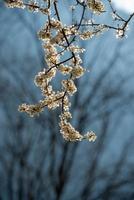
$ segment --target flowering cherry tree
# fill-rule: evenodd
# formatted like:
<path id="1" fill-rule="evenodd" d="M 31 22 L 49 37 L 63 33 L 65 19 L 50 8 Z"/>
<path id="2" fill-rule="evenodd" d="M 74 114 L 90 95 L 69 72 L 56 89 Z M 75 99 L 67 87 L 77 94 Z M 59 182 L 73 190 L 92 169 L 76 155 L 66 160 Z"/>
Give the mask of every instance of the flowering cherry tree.
<path id="1" fill-rule="evenodd" d="M 10 8 L 25 8 L 30 11 L 35 12 L 39 12 L 43 14 L 41 15 L 46 15 L 45 24 L 42 29 L 38 32 L 38 36 L 42 43 L 43 48 L 45 52 L 45 59 L 47 64 L 47 68 L 45 68 L 40 72 L 36 75 L 34 81 L 37 87 L 39 87 L 42 93 L 43 98 L 38 103 L 33 105 L 23 104 L 19 106 L 19 112 L 25 112 L 33 117 L 44 111 L 45 106 L 51 109 L 55 109 L 59 106 L 61 110 L 59 126 L 64 139 L 68 141 L 80 141 L 84 139 L 91 141 L 95 141 L 96 137 L 95 133 L 92 131 L 90 131 L 83 135 L 83 134 L 79 132 L 71 125 L 70 120 L 72 117 L 70 110 L 71 104 L 70 100 L 72 95 L 73 95 L 77 92 L 77 88 L 75 83 L 77 79 L 84 75 L 86 71 L 85 67 L 82 66 L 82 60 L 80 55 L 86 50 L 79 46 L 79 40 L 88 40 L 103 33 L 104 32 L 110 30 L 114 30 L 117 38 L 121 38 L 125 36 L 127 31 L 129 22 L 130 22 L 134 15 L 134 12 L 125 20 L 114 8 L 111 0 L 108 0 L 104 2 L 100 0 L 74 0 L 70 3 L 68 2 L 69 5 L 67 9 L 70 10 L 73 14 L 78 12 L 79 8 L 81 11 L 81 15 L 78 21 L 72 20 L 71 24 L 66 25 L 62 17 L 61 11 L 59 6 L 61 0 L 43 0 L 40 4 L 40 2 L 20 0 L 7 0 L 6 5 Z M 103 13 L 108 12 L 107 9 L 108 5 L 111 11 L 109 14 L 112 20 L 112 24 L 98 23 L 97 18 L 99 19 Z M 55 90 L 53 84 L 53 80 L 59 72 L 62 76 L 61 86 L 58 92 Z"/>

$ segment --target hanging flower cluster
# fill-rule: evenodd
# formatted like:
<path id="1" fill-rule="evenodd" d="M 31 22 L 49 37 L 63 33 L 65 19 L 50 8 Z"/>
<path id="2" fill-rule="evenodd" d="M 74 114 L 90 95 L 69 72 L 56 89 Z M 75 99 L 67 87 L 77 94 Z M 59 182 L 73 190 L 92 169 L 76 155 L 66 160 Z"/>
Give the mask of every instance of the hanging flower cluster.
<path id="1" fill-rule="evenodd" d="M 91 19 L 85 20 L 84 16 L 86 11 L 87 10 L 96 14 L 100 14 L 105 12 L 105 8 L 103 3 L 99 0 L 76 0 L 74 5 L 70 6 L 75 10 L 77 6 L 81 6 L 82 10 L 82 14 L 79 23 L 75 23 L 70 25 L 64 25 L 61 18 L 58 6 L 59 0 L 44 0 L 44 7 L 41 7 L 37 2 L 33 1 L 24 2 L 23 0 L 7 0 L 7 6 L 11 8 L 26 8 L 30 11 L 36 12 L 40 12 L 47 15 L 47 20 L 43 28 L 38 32 L 38 36 L 41 41 L 42 39 L 42 45 L 45 51 L 45 58 L 47 65 L 47 69 L 44 69 L 36 75 L 34 81 L 37 87 L 39 87 L 42 93 L 43 99 L 36 104 L 32 105 L 23 104 L 19 106 L 19 112 L 25 112 L 33 117 L 43 111 L 45 107 L 52 109 L 61 108 L 60 120 L 59 124 L 61 133 L 64 139 L 68 141 L 80 141 L 84 139 L 91 141 L 95 141 L 96 137 L 94 131 L 88 132 L 84 135 L 80 133 L 71 125 L 70 120 L 72 116 L 70 112 L 70 105 L 71 107 L 70 97 L 77 92 L 77 88 L 75 84 L 75 79 L 77 79 L 84 75 L 85 71 L 82 65 L 82 61 L 79 55 L 86 50 L 76 45 L 76 41 L 80 39 L 85 40 L 92 38 L 94 36 L 98 35 L 107 30 L 112 29 L 116 30 L 119 37 L 122 37 L 125 33 L 128 23 L 133 16 L 131 16 L 127 21 L 122 18 L 114 12 L 114 14 L 119 20 L 122 24 L 121 28 L 117 27 L 113 27 L 105 24 L 97 24 Z M 59 71 L 64 77 L 61 83 L 61 88 L 58 92 L 53 89 L 52 81 L 56 75 Z M 109 1 L 109 2 L 111 6 L 111 1 Z"/>

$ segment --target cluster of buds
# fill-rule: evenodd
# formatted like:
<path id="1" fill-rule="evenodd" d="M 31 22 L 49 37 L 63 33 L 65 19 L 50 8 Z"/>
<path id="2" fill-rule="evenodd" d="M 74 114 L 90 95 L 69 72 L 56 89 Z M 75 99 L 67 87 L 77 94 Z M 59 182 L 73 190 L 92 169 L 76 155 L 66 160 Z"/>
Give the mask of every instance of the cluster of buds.
<path id="1" fill-rule="evenodd" d="M 90 10 L 91 9 L 95 14 L 99 14 L 99 15 L 104 12 L 105 12 L 105 8 L 103 4 L 100 0 L 87 0 L 87 4 Z"/>
<path id="2" fill-rule="evenodd" d="M 25 112 L 33 117 L 43 111 L 45 107 L 52 109 L 59 107 L 61 108 L 60 120 L 59 125 L 64 139 L 68 141 L 80 141 L 84 139 L 91 141 L 95 141 L 96 137 L 95 132 L 88 132 L 84 135 L 80 133 L 71 125 L 70 120 L 72 116 L 70 112 L 70 105 L 71 107 L 70 99 L 73 94 L 78 90 L 75 84 L 75 79 L 77 79 L 84 75 L 85 71 L 82 65 L 82 61 L 79 55 L 86 50 L 73 43 L 79 39 L 86 40 L 91 38 L 96 35 L 100 34 L 104 31 L 111 29 L 116 30 L 118 36 L 120 37 L 124 36 L 127 25 L 130 20 L 133 16 L 132 14 L 128 20 L 129 21 L 124 20 L 123 28 L 117 28 L 103 24 L 95 24 L 92 19 L 85 22 L 84 14 L 86 9 L 87 9 L 96 14 L 100 14 L 106 11 L 103 3 L 99 0 L 76 0 L 76 4 L 72 6 L 74 11 L 77 6 L 81 6 L 83 9 L 79 24 L 64 25 L 61 18 L 58 8 L 58 0 L 44 0 L 44 7 L 41 7 L 37 2 L 33 1 L 25 2 L 22 0 L 7 0 L 7 6 L 11 8 L 15 7 L 20 8 L 26 8 L 31 11 L 36 12 L 40 12 L 47 15 L 47 20 L 43 28 L 38 32 L 38 36 L 42 43 L 45 53 L 45 58 L 47 65 L 47 69 L 44 69 L 36 75 L 34 81 L 37 87 L 39 87 L 42 93 L 43 98 L 37 104 L 33 105 L 23 104 L 19 106 L 19 112 Z M 57 72 L 61 73 L 63 78 L 59 92 L 53 89 L 52 81 L 56 76 Z M 69 55 L 69 57 L 65 57 Z"/>
<path id="3" fill-rule="evenodd" d="M 7 0 L 6 5 L 8 6 L 6 7 L 13 8 L 25 8 L 25 6 L 22 0 Z"/>

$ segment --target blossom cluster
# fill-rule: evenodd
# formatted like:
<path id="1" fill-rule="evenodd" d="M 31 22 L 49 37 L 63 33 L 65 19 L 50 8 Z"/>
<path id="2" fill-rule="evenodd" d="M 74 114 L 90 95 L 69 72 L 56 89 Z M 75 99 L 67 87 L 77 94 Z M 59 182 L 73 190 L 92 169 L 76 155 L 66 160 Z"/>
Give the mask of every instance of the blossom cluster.
<path id="1" fill-rule="evenodd" d="M 7 1 L 6 5 L 10 8 L 25 8 L 24 4 L 22 0 L 16 0 L 18 1 L 14 0 L 11 0 Z"/>
<path id="2" fill-rule="evenodd" d="M 100 0 L 87 0 L 87 4 L 90 9 L 96 14 L 100 14 L 104 12 L 105 12 L 105 8 L 103 4 Z"/>
<path id="3" fill-rule="evenodd" d="M 33 12 L 40 12 L 48 17 L 47 18 L 46 23 L 38 33 L 38 38 L 42 41 L 42 45 L 45 52 L 45 59 L 48 67 L 44 69 L 36 75 L 34 81 L 37 87 L 39 87 L 42 93 L 43 98 L 37 104 L 33 105 L 23 104 L 19 106 L 19 112 L 25 112 L 32 117 L 41 113 L 46 106 L 50 109 L 55 109 L 60 106 L 61 112 L 59 117 L 60 121 L 59 124 L 61 133 L 64 139 L 68 141 L 80 141 L 84 139 L 91 141 L 95 141 L 96 137 L 95 133 L 92 131 L 88 132 L 84 135 L 78 131 L 71 125 L 70 121 L 72 117 L 70 110 L 71 104 L 70 100 L 71 96 L 77 92 L 77 88 L 75 84 L 75 79 L 77 79 L 84 75 L 85 71 L 84 67 L 82 65 L 82 61 L 80 55 L 86 50 L 76 45 L 76 41 L 90 39 L 94 36 L 101 34 L 101 33 L 110 29 L 115 29 L 119 37 L 123 37 L 127 27 L 128 23 L 133 16 L 126 21 L 114 12 L 114 15 L 118 16 L 118 19 L 124 23 L 121 28 L 117 27 L 117 28 L 103 24 L 97 24 L 92 20 L 85 20 L 84 14 L 86 9 L 92 12 L 99 15 L 105 12 L 105 7 L 101 0 L 76 0 L 76 4 L 71 6 L 73 11 L 77 6 L 81 6 L 83 10 L 79 23 L 69 25 L 65 25 L 62 20 L 58 8 L 58 4 L 61 0 L 44 0 L 44 6 L 40 5 L 36 2 L 31 0 L 25 3 L 23 0 L 7 0 L 7 6 L 11 8 L 25 8 Z M 59 91 L 54 90 L 53 87 L 52 81 L 56 76 L 58 71 L 61 74 L 63 78 L 61 82 L 61 87 Z M 67 58 L 66 55 L 71 55 Z"/>

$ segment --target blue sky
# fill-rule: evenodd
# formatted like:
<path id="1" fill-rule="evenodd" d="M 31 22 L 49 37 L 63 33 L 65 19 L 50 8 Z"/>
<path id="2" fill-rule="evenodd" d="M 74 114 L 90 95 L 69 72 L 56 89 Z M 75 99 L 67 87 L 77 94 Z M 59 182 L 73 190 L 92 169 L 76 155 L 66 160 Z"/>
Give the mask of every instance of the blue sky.
<path id="1" fill-rule="evenodd" d="M 114 3 L 116 7 L 120 9 L 125 11 L 126 12 L 130 13 L 134 12 L 134 0 L 113 0 L 112 2 Z"/>

